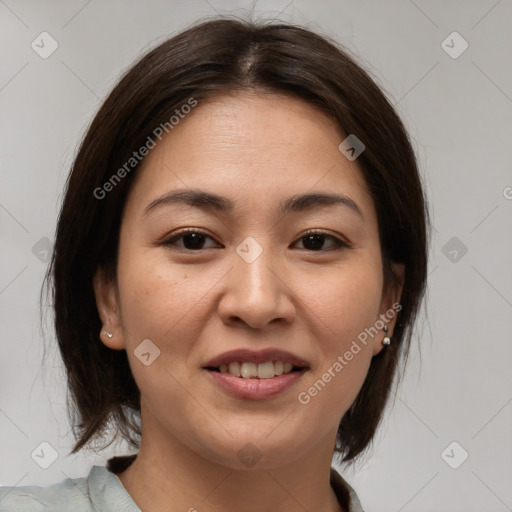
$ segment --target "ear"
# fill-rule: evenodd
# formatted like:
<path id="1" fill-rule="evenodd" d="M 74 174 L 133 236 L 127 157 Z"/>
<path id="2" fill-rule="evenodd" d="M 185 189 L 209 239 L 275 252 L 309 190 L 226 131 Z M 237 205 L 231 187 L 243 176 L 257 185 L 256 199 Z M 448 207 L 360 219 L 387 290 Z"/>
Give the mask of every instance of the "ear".
<path id="1" fill-rule="evenodd" d="M 373 340 L 373 355 L 377 355 L 383 348 L 383 339 L 387 336 L 392 337 L 394 330 L 398 313 L 397 305 L 400 303 L 405 277 L 405 264 L 391 263 L 391 270 L 393 277 L 389 279 L 383 291 L 381 302 L 379 319 L 383 321 L 388 328 L 388 332 L 381 331 Z"/>
<path id="2" fill-rule="evenodd" d="M 115 280 L 107 278 L 103 269 L 99 268 L 96 272 L 93 279 L 93 284 L 97 307 L 100 318 L 102 322 L 102 328 L 99 334 L 102 342 L 108 347 L 115 350 L 121 350 L 125 348 L 122 325 L 120 319 L 116 285 Z M 111 337 L 107 336 L 107 332 L 112 333 Z"/>

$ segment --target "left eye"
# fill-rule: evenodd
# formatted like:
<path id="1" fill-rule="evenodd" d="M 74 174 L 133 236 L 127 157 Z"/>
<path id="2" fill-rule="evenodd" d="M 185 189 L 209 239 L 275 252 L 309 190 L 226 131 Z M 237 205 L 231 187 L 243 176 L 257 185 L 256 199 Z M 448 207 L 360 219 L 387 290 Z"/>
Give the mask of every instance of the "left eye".
<path id="1" fill-rule="evenodd" d="M 323 246 L 326 239 L 331 240 L 334 248 L 349 247 L 347 243 L 341 240 L 334 236 L 319 232 L 310 232 L 300 238 L 299 241 L 302 241 L 305 249 L 312 251 L 324 251 L 326 250 Z"/>

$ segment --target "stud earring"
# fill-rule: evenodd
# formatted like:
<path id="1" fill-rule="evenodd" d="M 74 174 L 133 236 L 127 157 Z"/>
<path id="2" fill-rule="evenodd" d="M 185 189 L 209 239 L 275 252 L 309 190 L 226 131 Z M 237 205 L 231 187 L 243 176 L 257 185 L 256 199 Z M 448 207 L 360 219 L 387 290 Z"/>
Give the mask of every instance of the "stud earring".
<path id="1" fill-rule="evenodd" d="M 112 333 L 108 331 L 104 331 L 106 335 L 108 338 L 112 338 L 113 336 L 113 334 Z"/>
<path id="2" fill-rule="evenodd" d="M 384 326 L 383 330 L 386 334 L 386 335 L 383 339 L 382 343 L 386 346 L 389 346 L 391 342 L 391 337 L 387 336 L 388 330 L 388 326 Z"/>

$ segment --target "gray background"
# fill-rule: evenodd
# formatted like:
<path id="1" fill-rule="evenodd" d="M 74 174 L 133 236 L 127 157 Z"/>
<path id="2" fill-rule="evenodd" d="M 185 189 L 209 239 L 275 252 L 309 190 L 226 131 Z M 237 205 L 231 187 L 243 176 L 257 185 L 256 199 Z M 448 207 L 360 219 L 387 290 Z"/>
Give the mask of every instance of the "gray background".
<path id="1" fill-rule="evenodd" d="M 79 140 L 103 98 L 136 57 L 197 19 L 221 13 L 274 17 L 319 28 L 354 51 L 391 98 L 408 127 L 422 167 L 431 204 L 434 228 L 427 304 L 405 378 L 377 436 L 372 452 L 344 474 L 360 494 L 366 512 L 409 511 L 512 511 L 511 463 L 512 443 L 511 329 L 512 305 L 512 138 L 511 1 L 304 1 L 155 1 L 26 1 L 0 0 L 0 109 L 1 173 L 0 206 L 1 245 L 0 262 L 1 353 L 0 362 L 0 485 L 45 485 L 87 474 L 91 464 L 103 464 L 113 452 L 127 453 L 123 443 L 99 454 L 67 455 L 73 442 L 65 411 L 65 383 L 55 347 L 45 368 L 41 368 L 43 348 L 38 309 L 39 291 L 53 237 L 63 185 Z M 42 47 L 40 32 L 48 31 L 59 46 L 46 60 L 30 47 L 33 40 Z M 60 456 L 47 470 L 40 467 L 30 453 L 50 453 L 41 442 L 48 442 Z M 463 40 L 450 34 L 456 30 L 470 46 L 456 59 L 452 57 L 463 48 Z M 45 52 L 50 48 L 49 38 L 44 41 Z"/>

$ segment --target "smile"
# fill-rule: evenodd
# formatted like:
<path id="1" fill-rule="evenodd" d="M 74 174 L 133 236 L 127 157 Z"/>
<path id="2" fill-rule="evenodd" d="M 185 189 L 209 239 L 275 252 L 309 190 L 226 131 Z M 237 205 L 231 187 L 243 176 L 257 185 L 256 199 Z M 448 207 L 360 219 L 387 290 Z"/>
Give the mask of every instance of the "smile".
<path id="1" fill-rule="evenodd" d="M 220 373 L 228 373 L 237 377 L 246 378 L 251 378 L 268 379 L 295 371 L 301 370 L 300 368 L 289 362 L 275 361 L 269 361 L 258 364 L 250 362 L 241 362 L 235 361 L 228 364 L 223 364 L 216 368 L 207 368 Z"/>
<path id="2" fill-rule="evenodd" d="M 208 376 L 214 385 L 229 395 L 239 399 L 256 400 L 260 400 L 269 399 L 283 393 L 296 384 L 307 370 L 307 368 L 292 367 L 288 371 L 289 363 L 286 368 L 288 370 L 285 374 L 283 364 L 283 372 L 277 376 L 274 372 L 280 370 L 280 365 L 272 362 L 264 363 L 257 365 L 253 363 L 241 363 L 239 367 L 240 369 L 240 375 L 232 374 L 229 370 L 229 366 L 233 365 L 233 371 L 236 371 L 238 363 L 233 362 L 221 372 L 219 368 L 205 368 Z M 269 375 L 272 370 L 273 376 L 261 377 L 253 374 L 261 367 L 263 367 L 262 371 Z M 241 374 L 246 373 L 247 377 Z"/>

